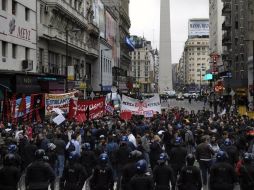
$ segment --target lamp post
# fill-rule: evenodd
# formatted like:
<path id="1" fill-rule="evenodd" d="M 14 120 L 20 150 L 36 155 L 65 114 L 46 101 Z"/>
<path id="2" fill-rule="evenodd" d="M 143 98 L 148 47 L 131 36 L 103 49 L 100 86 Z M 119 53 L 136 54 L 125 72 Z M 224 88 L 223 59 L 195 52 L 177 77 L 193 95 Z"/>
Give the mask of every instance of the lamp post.
<path id="1" fill-rule="evenodd" d="M 202 73 L 201 73 L 203 68 L 205 68 L 201 66 L 200 69 L 200 97 L 201 95 L 201 85 L 202 77 Z"/>
<path id="2" fill-rule="evenodd" d="M 103 64 L 105 64 L 103 60 L 103 52 L 112 50 L 110 49 L 101 49 L 101 59 L 100 70 L 101 74 L 100 72 L 101 76 L 100 75 L 101 82 L 100 80 L 101 84 L 100 83 L 101 86 L 101 94 L 103 91 Z"/>
<path id="3" fill-rule="evenodd" d="M 76 28 L 74 28 L 70 30 L 68 29 L 68 25 L 65 30 L 66 32 L 66 38 L 65 36 L 66 42 L 66 88 L 65 86 L 66 90 L 64 91 L 68 92 L 68 65 L 69 67 L 68 60 L 68 41 L 69 31 L 73 32 L 77 32 L 81 31 L 80 29 Z"/>

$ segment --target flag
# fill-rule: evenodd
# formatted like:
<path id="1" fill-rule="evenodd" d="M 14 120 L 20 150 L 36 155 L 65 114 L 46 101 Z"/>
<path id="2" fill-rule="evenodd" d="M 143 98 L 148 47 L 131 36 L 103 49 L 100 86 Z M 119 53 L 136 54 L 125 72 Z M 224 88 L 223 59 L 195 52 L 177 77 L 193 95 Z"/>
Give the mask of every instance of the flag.
<path id="1" fill-rule="evenodd" d="M 122 119 L 126 121 L 130 120 L 132 117 L 132 113 L 128 111 L 124 111 L 120 113 L 120 115 L 121 119 Z"/>

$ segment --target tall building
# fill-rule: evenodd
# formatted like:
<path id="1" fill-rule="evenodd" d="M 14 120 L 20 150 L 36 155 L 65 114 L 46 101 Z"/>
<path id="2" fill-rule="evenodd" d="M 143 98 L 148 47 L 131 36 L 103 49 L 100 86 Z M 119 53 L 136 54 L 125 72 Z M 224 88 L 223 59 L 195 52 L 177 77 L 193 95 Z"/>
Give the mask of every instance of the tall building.
<path id="1" fill-rule="evenodd" d="M 222 11 L 223 5 L 222 0 L 209 0 L 209 31 L 210 29 L 209 36 L 209 52 L 211 56 L 214 55 L 218 56 L 217 61 L 218 72 L 223 72 L 224 70 L 222 59 L 222 55 L 223 51 L 222 46 L 222 28 L 226 27 L 225 26 L 225 23 L 224 18 L 221 13 Z M 211 62 L 213 61 L 211 58 Z"/>
<path id="2" fill-rule="evenodd" d="M 86 82 L 89 87 L 92 79 L 91 70 L 93 70 L 94 60 L 97 60 L 99 55 L 98 44 L 99 29 L 94 19 L 94 13 L 91 0 L 79 1 L 39 0 L 37 6 L 37 23 L 38 37 L 37 47 L 38 61 L 38 72 L 58 77 L 67 77 L 67 83 L 60 80 L 52 81 L 48 80 L 43 82 L 46 89 L 51 92 L 57 92 L 65 90 L 80 89 L 80 83 Z"/>
<path id="3" fill-rule="evenodd" d="M 224 84 L 227 88 L 229 93 L 231 87 L 238 97 L 240 97 L 243 99 L 247 99 L 247 87 L 248 83 L 247 81 L 248 77 L 247 56 L 247 42 L 245 41 L 247 38 L 248 21 L 247 17 L 248 9 L 248 1 L 236 0 L 223 0 L 223 4 L 222 15 L 225 16 L 225 20 L 222 26 L 223 28 L 223 35 L 222 39 L 223 51 L 223 58 L 222 56 L 225 72 L 220 75 L 226 76 L 226 73 L 231 73 L 232 77 L 227 79 L 228 83 Z"/>
<path id="4" fill-rule="evenodd" d="M 135 43 L 136 40 L 135 46 L 135 50 L 134 51 L 130 53 L 132 60 L 132 71 L 137 85 L 136 86 L 140 92 L 146 93 L 154 91 L 152 85 L 154 77 L 154 67 L 153 58 L 151 61 L 151 53 L 153 53 L 152 47 L 150 41 L 146 41 L 144 38 L 135 36 L 131 36 L 131 37 Z M 136 42 L 139 41 L 139 43 Z"/>
<path id="5" fill-rule="evenodd" d="M 168 89 L 168 90 L 172 90 L 173 86 L 172 85 L 172 79 L 171 50 L 171 40 L 170 19 L 170 1 L 168 0 L 161 0 L 160 11 L 160 50 L 159 48 L 160 53 L 159 74 L 159 91 L 161 92 Z"/>
<path id="6" fill-rule="evenodd" d="M 36 15 L 36 1 L 12 0 L 2 0 L 0 4 L 0 101 L 3 97 L 4 91 L 7 88 L 14 93 L 25 93 L 38 92 L 38 86 L 35 86 L 34 82 L 37 82 L 35 77 L 31 77 L 29 76 L 34 75 L 37 69 L 36 49 L 37 43 Z"/>
<path id="7" fill-rule="evenodd" d="M 210 67 L 209 44 L 209 38 L 190 38 L 186 41 L 184 50 L 185 52 L 185 59 L 186 69 L 185 76 L 187 84 L 193 88 L 198 89 L 200 89 L 200 85 L 203 86 L 209 84 L 204 79 L 206 72 L 209 68 Z"/>
<path id="8" fill-rule="evenodd" d="M 132 79 L 131 62 L 131 58 L 129 54 L 129 52 L 133 50 L 130 46 L 128 42 L 129 36 L 130 36 L 129 31 L 131 25 L 129 15 L 129 0 L 102 0 L 103 3 L 106 9 L 110 14 L 112 16 L 116 23 L 116 33 L 114 37 L 116 38 L 116 46 L 112 48 L 112 54 L 113 52 L 112 58 L 113 62 L 112 63 L 112 73 L 113 81 L 112 79 L 113 86 L 117 86 L 118 89 L 122 92 L 127 92 L 132 85 Z M 112 38 L 113 33 L 110 33 L 110 38 Z"/>

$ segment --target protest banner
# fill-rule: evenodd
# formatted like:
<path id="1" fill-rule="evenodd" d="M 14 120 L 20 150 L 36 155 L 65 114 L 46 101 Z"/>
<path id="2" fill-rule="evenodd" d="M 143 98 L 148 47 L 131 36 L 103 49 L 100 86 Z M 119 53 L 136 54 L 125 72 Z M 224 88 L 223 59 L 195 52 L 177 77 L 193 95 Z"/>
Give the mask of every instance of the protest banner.
<path id="1" fill-rule="evenodd" d="M 102 117 L 104 115 L 105 105 L 104 107 L 105 98 L 97 98 L 99 99 L 89 100 L 73 100 L 73 98 L 70 102 L 70 110 L 68 116 L 69 119 L 73 119 L 73 118 L 78 121 L 85 121 L 88 119 L 90 120 Z M 79 117 L 83 115 L 84 116 L 83 120 L 81 117 Z"/>
<path id="2" fill-rule="evenodd" d="M 151 113 L 153 115 L 158 112 L 159 113 L 161 114 L 161 108 L 160 99 L 158 94 L 157 94 L 151 98 L 143 100 L 142 101 L 137 99 L 132 98 L 124 95 L 122 96 L 121 107 L 121 112 L 125 111 L 129 111 L 134 115 L 144 115 L 148 117 L 151 117 Z"/>
<path id="3" fill-rule="evenodd" d="M 70 99 L 73 98 L 74 98 L 74 94 L 77 92 L 69 92 L 71 93 L 57 94 L 45 94 L 45 115 L 48 116 L 50 115 L 53 110 L 53 108 L 58 108 L 62 110 L 65 114 L 69 113 L 69 107 Z"/>

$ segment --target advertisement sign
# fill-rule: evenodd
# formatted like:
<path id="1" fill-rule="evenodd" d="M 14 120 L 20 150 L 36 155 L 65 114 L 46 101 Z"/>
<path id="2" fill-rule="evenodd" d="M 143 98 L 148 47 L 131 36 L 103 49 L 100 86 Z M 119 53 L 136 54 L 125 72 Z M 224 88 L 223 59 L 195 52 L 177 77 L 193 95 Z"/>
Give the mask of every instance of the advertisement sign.
<path id="1" fill-rule="evenodd" d="M 98 98 L 100 99 L 90 100 L 73 100 L 73 98 L 70 102 L 70 110 L 68 115 L 69 119 L 73 119 L 73 118 L 78 121 L 83 120 L 81 121 L 85 121 L 87 117 L 88 116 L 89 116 L 89 120 L 99 118 L 103 116 L 104 114 L 105 107 L 104 106 L 105 98 Z M 81 119 L 80 116 L 83 116 Z"/>
<path id="2" fill-rule="evenodd" d="M 207 19 L 190 19 L 189 22 L 188 31 L 188 35 L 191 36 L 209 36 L 209 20 Z"/>
<path id="3" fill-rule="evenodd" d="M 46 116 L 51 115 L 51 113 L 53 110 L 53 108 L 58 108 L 65 112 L 63 113 L 68 113 L 69 111 L 69 107 L 70 99 L 73 98 L 74 98 L 74 94 L 77 92 L 70 92 L 72 93 L 56 94 L 45 94 L 45 114 Z"/>
<path id="4" fill-rule="evenodd" d="M 151 98 L 147 99 L 146 99 L 143 101 L 138 100 L 124 95 L 122 97 L 121 108 L 121 112 L 128 111 L 132 112 L 132 114 L 137 115 L 142 115 L 150 117 L 152 112 L 152 114 L 155 114 L 156 112 L 161 113 L 161 108 L 160 99 L 158 94 L 157 94 Z"/>
<path id="5" fill-rule="evenodd" d="M 128 37 L 129 43 L 132 45 L 130 46 L 135 46 L 133 47 L 138 49 L 143 47 L 144 45 L 144 38 L 142 37 L 136 36 L 135 35 L 131 36 L 129 39 Z"/>

